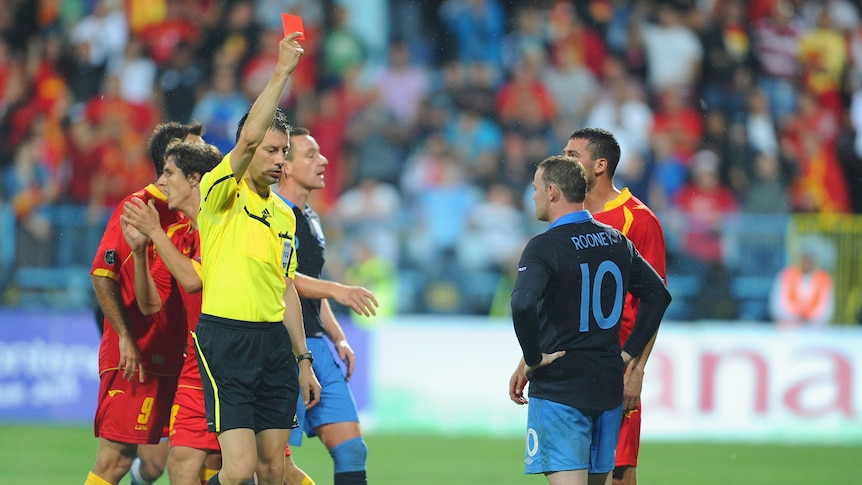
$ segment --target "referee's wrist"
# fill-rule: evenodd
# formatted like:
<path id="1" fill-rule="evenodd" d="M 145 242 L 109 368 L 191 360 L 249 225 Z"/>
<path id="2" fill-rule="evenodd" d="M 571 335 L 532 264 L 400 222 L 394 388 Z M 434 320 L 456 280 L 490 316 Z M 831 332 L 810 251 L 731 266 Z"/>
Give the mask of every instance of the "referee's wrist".
<path id="1" fill-rule="evenodd" d="M 310 366 L 313 362 L 313 355 L 311 351 L 307 351 L 296 356 L 296 360 L 298 364 L 300 364 L 304 361 L 307 361 Z"/>

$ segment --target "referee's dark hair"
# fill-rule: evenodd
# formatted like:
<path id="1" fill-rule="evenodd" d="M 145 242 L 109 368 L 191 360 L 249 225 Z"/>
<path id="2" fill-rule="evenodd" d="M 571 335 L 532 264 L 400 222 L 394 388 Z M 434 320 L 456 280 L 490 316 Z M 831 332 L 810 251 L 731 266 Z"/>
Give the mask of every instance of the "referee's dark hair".
<path id="1" fill-rule="evenodd" d="M 575 130 L 568 139 L 583 139 L 588 141 L 587 148 L 590 152 L 593 160 L 604 158 L 608 161 L 608 175 L 612 180 L 620 160 L 621 152 L 619 144 L 614 135 L 606 129 L 590 127 Z"/>
<path id="2" fill-rule="evenodd" d="M 271 123 L 269 129 L 277 132 L 290 135 L 293 129 L 288 120 L 286 113 L 280 108 L 276 108 L 275 114 Z M 238 124 L 235 136 L 235 142 L 238 142 L 240 135 L 249 115 L 247 111 L 240 120 Z"/>
<path id="3" fill-rule="evenodd" d="M 574 203 L 579 203 L 584 202 L 587 189 L 587 185 L 586 174 L 583 165 L 575 158 L 557 155 L 546 158 L 538 164 L 538 168 L 543 169 L 542 180 L 545 186 L 555 185 L 563 195 L 567 202 Z"/>
<path id="4" fill-rule="evenodd" d="M 200 122 L 194 122 L 187 124 L 180 123 L 175 121 L 170 121 L 158 125 L 154 130 L 148 141 L 148 149 L 150 157 L 155 167 L 157 176 L 161 176 L 164 166 L 165 152 L 170 142 L 175 139 L 184 140 L 189 134 L 201 136 L 204 128 Z"/>

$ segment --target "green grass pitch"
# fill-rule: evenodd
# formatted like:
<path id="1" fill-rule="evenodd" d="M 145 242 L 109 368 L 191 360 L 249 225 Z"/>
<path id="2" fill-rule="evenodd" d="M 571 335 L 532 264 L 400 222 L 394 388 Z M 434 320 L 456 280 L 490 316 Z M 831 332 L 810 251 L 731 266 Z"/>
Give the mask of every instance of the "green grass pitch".
<path id="1" fill-rule="evenodd" d="M 645 442 L 642 446 L 639 479 L 640 485 L 710 485 L 745 484 L 776 485 L 813 483 L 855 483 L 859 481 L 858 462 L 862 447 L 856 446 L 738 444 L 734 443 L 667 443 Z M 418 485 L 469 484 L 511 485 L 548 483 L 543 477 L 523 475 L 522 462 L 524 442 L 519 438 L 395 435 L 372 434 L 366 437 L 369 447 L 369 483 L 376 485 Z M 38 485 L 82 485 L 95 457 L 96 441 L 88 427 L 58 427 L 2 424 L 0 428 L 0 483 Z M 312 476 L 319 485 L 332 484 L 331 459 L 319 441 L 313 438 L 294 450 L 295 461 Z M 156 484 L 168 485 L 167 477 L 163 476 Z"/>

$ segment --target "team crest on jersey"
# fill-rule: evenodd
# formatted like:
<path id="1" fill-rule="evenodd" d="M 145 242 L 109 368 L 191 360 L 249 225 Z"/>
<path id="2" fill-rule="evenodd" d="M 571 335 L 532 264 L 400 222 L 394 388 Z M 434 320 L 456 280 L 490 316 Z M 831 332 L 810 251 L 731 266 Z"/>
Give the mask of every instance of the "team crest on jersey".
<path id="1" fill-rule="evenodd" d="M 115 264 L 116 256 L 116 250 L 112 249 L 107 251 L 106 251 L 104 256 L 104 260 L 106 264 L 111 265 Z"/>

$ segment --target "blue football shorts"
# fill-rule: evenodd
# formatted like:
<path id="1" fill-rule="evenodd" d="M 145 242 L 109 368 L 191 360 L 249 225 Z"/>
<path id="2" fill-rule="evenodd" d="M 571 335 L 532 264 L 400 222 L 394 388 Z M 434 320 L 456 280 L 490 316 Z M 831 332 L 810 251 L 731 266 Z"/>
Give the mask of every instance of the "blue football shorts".
<path id="1" fill-rule="evenodd" d="M 300 446 L 302 442 L 303 432 L 310 437 L 316 436 L 314 429 L 322 425 L 341 422 L 359 422 L 358 413 L 354 399 L 347 382 L 344 373 L 338 363 L 339 357 L 334 353 L 326 339 L 322 337 L 311 337 L 307 339 L 308 349 L 314 354 L 313 369 L 322 387 L 320 402 L 310 409 L 306 410 L 302 400 L 302 391 L 300 393 L 296 409 L 296 416 L 298 427 L 292 430 L 289 441 L 290 446 Z"/>
<path id="2" fill-rule="evenodd" d="M 603 411 L 593 410 L 583 410 L 540 398 L 530 397 L 528 407 L 528 423 L 525 459 L 525 473 L 535 474 L 587 469 L 589 473 L 598 474 L 613 471 L 615 464 L 615 452 L 622 415 L 622 406 Z"/>

